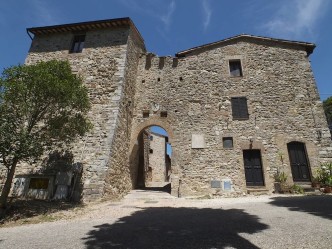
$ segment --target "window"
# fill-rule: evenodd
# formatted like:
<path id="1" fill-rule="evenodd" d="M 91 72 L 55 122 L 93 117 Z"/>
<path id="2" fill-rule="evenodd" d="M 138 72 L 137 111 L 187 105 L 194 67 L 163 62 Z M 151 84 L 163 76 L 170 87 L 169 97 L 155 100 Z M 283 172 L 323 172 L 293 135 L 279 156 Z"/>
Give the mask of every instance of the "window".
<path id="1" fill-rule="evenodd" d="M 233 138 L 231 137 L 223 137 L 223 148 L 233 148 Z"/>
<path id="2" fill-rule="evenodd" d="M 75 35 L 73 40 L 70 52 L 73 53 L 81 53 L 84 47 L 85 37 L 85 35 Z"/>
<path id="3" fill-rule="evenodd" d="M 232 112 L 233 120 L 244 120 L 249 119 L 248 107 L 247 106 L 247 101 L 246 97 L 232 97 L 231 100 Z"/>
<path id="4" fill-rule="evenodd" d="M 153 149 L 149 149 L 149 153 L 152 154 L 153 154 Z"/>
<path id="5" fill-rule="evenodd" d="M 230 60 L 229 63 L 230 75 L 234 77 L 239 77 L 243 76 L 242 72 L 241 61 L 239 60 Z"/>
<path id="6" fill-rule="evenodd" d="M 167 117 L 167 111 L 161 111 L 160 116 L 161 117 Z"/>
<path id="7" fill-rule="evenodd" d="M 29 189 L 47 189 L 48 187 L 49 182 L 49 178 L 31 178 L 30 181 L 29 185 Z"/>
<path id="8" fill-rule="evenodd" d="M 149 136 L 149 140 L 152 141 L 153 141 L 153 136 Z"/>
<path id="9" fill-rule="evenodd" d="M 148 118 L 150 113 L 149 112 L 148 110 L 144 111 L 143 112 L 143 118 Z"/>

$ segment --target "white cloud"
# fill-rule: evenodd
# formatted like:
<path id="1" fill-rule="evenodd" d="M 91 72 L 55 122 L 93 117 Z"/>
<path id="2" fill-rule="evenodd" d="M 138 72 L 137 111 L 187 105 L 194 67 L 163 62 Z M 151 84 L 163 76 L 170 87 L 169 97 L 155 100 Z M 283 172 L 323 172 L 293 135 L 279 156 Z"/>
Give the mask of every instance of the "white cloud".
<path id="1" fill-rule="evenodd" d="M 324 13 L 328 3 L 328 1 L 324 0 L 309 0 L 305 1 L 301 0 L 296 0 L 292 1 L 286 1 L 279 9 L 270 21 L 269 21 L 263 26 L 271 35 L 291 39 L 298 39 L 303 37 L 303 36 L 312 38 L 314 29 L 320 17 L 322 17 Z"/>
<path id="2" fill-rule="evenodd" d="M 175 2 L 173 1 L 169 4 L 167 13 L 161 16 L 161 21 L 165 24 L 166 28 L 168 28 L 172 20 L 172 16 L 175 10 Z"/>
<path id="3" fill-rule="evenodd" d="M 205 31 L 207 29 L 209 25 L 211 20 L 212 10 L 210 5 L 210 1 L 208 0 L 203 0 L 202 4 L 203 6 L 204 17 L 203 26 Z"/>
<path id="4" fill-rule="evenodd" d="M 53 9 L 44 2 L 46 1 L 40 0 L 30 0 L 33 8 L 34 9 L 33 13 L 37 21 L 42 21 L 43 25 L 51 25 L 56 24 L 58 18 L 55 17 L 51 10 Z"/>
<path id="5" fill-rule="evenodd" d="M 138 1 L 132 0 L 119 0 L 119 4 L 120 3 L 124 5 L 128 8 L 136 12 L 142 13 L 143 14 L 148 15 L 160 21 L 164 24 L 164 29 L 167 30 L 172 22 L 173 15 L 175 11 L 176 7 L 176 4 L 174 0 L 170 1 L 160 0 L 141 0 L 138 5 Z"/>

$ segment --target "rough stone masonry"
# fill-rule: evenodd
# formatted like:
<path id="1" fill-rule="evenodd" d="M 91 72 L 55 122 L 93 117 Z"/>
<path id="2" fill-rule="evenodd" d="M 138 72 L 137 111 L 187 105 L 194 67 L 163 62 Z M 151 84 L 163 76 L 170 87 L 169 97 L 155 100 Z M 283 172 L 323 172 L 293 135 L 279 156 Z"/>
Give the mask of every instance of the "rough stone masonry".
<path id="1" fill-rule="evenodd" d="M 316 46 L 311 43 L 301 42 L 246 35 L 240 35 L 180 52 L 173 57 L 159 57 L 146 51 L 143 39 L 130 18 L 115 19 L 27 29 L 33 40 L 26 60 L 28 64 L 51 59 L 68 60 L 74 72 L 81 76 L 89 90 L 92 108 L 89 114 L 94 126 L 93 130 L 74 144 L 72 150 L 75 162 L 83 165 L 83 201 L 105 198 L 119 198 L 136 186 L 139 161 L 139 137 L 146 128 L 156 125 L 167 130 L 172 148 L 171 193 L 175 196 L 199 196 L 203 195 L 224 196 L 242 195 L 253 189 L 272 192 L 275 172 L 286 172 L 289 183 L 310 183 L 319 164 L 332 159 L 331 137 L 308 58 Z M 24 165 L 16 174 L 27 174 L 44 166 L 40 162 L 35 165 Z"/>

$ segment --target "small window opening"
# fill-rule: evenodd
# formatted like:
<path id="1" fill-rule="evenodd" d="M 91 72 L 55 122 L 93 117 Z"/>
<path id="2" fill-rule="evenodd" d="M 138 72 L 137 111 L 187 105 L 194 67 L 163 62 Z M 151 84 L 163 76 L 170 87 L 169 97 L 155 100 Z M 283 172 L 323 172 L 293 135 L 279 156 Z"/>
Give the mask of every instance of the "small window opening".
<path id="1" fill-rule="evenodd" d="M 49 179 L 50 178 L 31 178 L 30 181 L 29 185 L 29 189 L 48 189 Z"/>
<path id="2" fill-rule="evenodd" d="M 183 78 L 181 77 L 178 78 L 180 79 L 178 80 L 183 81 Z"/>
<path id="3" fill-rule="evenodd" d="M 239 60 L 230 60 L 229 63 L 230 75 L 234 77 L 239 77 L 243 76 L 242 72 L 241 61 Z"/>
<path id="4" fill-rule="evenodd" d="M 153 154 L 153 149 L 149 149 L 149 153 L 152 154 Z"/>
<path id="5" fill-rule="evenodd" d="M 233 148 L 233 138 L 231 137 L 223 137 L 223 148 Z"/>
<path id="6" fill-rule="evenodd" d="M 161 111 L 160 116 L 161 117 L 167 117 L 167 111 Z"/>
<path id="7" fill-rule="evenodd" d="M 145 83 L 145 80 L 142 80 L 142 83 Z"/>
<path id="8" fill-rule="evenodd" d="M 143 111 L 143 118 L 148 118 L 150 114 L 149 111 Z"/>
<path id="9" fill-rule="evenodd" d="M 83 35 L 75 35 L 74 37 L 70 51 L 70 53 L 81 53 L 84 47 L 85 38 L 85 34 Z"/>
<path id="10" fill-rule="evenodd" d="M 160 78 L 157 78 L 158 83 L 160 80 Z"/>

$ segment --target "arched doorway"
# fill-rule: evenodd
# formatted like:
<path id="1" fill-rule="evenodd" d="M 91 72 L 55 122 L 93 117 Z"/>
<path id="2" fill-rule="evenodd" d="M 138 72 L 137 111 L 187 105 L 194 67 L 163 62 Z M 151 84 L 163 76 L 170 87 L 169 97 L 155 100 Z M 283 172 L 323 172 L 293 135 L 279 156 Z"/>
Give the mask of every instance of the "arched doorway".
<path id="1" fill-rule="evenodd" d="M 144 189 L 171 192 L 171 172 L 172 150 L 167 131 L 159 126 L 152 125 L 142 129 L 139 133 L 130 159 L 132 183 L 133 183 L 133 189 Z"/>
<path id="2" fill-rule="evenodd" d="M 310 182 L 311 180 L 309 168 L 309 164 L 306 149 L 305 143 L 299 142 L 294 141 L 287 144 L 291 169 L 294 183 L 295 182 Z"/>

